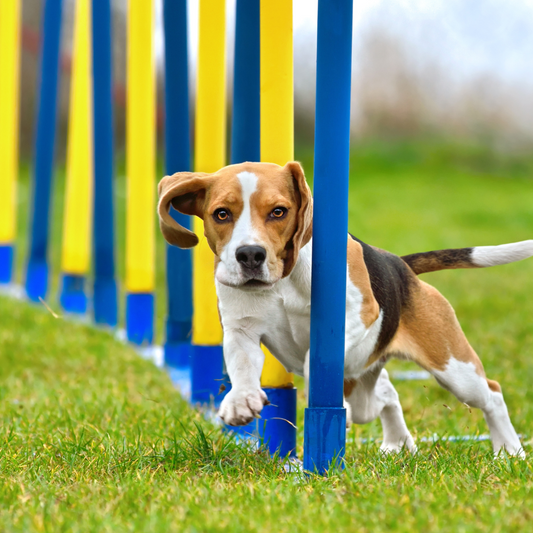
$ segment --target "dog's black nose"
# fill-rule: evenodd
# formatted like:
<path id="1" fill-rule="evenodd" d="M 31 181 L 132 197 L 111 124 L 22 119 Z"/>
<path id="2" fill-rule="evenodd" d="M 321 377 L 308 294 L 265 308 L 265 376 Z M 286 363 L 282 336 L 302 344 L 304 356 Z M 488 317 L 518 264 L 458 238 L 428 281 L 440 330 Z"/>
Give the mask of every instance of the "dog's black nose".
<path id="1" fill-rule="evenodd" d="M 263 247 L 259 246 L 240 246 L 236 251 L 236 259 L 245 269 L 250 270 L 254 270 L 260 267 L 264 262 L 266 258 L 266 251 Z"/>

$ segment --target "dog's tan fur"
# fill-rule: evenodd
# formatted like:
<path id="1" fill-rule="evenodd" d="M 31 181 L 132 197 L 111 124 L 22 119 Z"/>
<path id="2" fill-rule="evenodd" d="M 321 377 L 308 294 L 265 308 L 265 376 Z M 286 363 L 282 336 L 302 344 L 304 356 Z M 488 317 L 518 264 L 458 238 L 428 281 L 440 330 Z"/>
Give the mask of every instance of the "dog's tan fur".
<path id="1" fill-rule="evenodd" d="M 363 298 L 363 304 L 361 312 L 361 318 L 364 324 L 368 327 L 376 321 L 379 315 L 379 306 L 374 296 L 371 286 L 369 274 L 364 261 L 362 247 L 357 241 L 349 238 L 347 248 L 347 264 L 349 277 L 353 284 L 358 287 L 362 294 Z"/>

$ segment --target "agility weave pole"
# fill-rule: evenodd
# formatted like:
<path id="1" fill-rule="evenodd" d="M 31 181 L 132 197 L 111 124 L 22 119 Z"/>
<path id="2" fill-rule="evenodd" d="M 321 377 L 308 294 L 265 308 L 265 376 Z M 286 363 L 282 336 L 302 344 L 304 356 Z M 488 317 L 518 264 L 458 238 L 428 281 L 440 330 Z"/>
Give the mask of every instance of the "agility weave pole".
<path id="1" fill-rule="evenodd" d="M 61 261 L 62 281 L 60 301 L 62 307 L 66 312 L 85 314 L 87 310 L 86 279 L 90 269 L 93 192 L 93 153 L 92 88 L 91 79 L 92 71 L 91 48 L 91 0 L 77 0 L 75 7 L 74 37 L 72 71 L 70 91 L 70 100 L 65 197 L 64 202 L 63 232 Z"/>
<path id="2" fill-rule="evenodd" d="M 231 164 L 236 164 L 248 161 L 259 161 L 261 148 L 260 137 L 260 0 L 237 0 L 236 5 L 233 91 L 232 112 L 231 143 Z M 244 426 L 226 428 L 231 431 L 246 438 L 258 439 L 262 420 L 256 420 Z"/>
<path id="3" fill-rule="evenodd" d="M 38 110 L 36 129 L 34 170 L 31 206 L 31 216 L 28 259 L 25 276 L 25 290 L 29 299 L 36 302 L 46 298 L 49 274 L 48 257 L 50 220 L 50 208 L 54 163 L 57 114 L 57 98 L 59 74 L 60 39 L 63 1 L 59 0 L 45 0 L 42 28 L 42 46 L 40 68 L 40 84 Z"/>
<path id="4" fill-rule="evenodd" d="M 345 450 L 346 432 L 346 411 L 343 406 L 343 395 L 347 261 L 349 157 L 350 151 L 350 120 L 352 21 L 353 0 L 319 0 L 318 19 L 314 188 L 310 358 L 309 405 L 305 412 L 304 439 L 304 469 L 325 473 L 332 464 L 342 465 Z"/>
<path id="5" fill-rule="evenodd" d="M 261 161 L 275 163 L 283 166 L 294 158 L 294 114 L 293 91 L 293 9 L 292 0 L 260 0 L 260 57 Z M 272 453 L 278 452 L 281 456 L 296 455 L 296 391 L 292 375 L 264 347 L 265 359 L 261 380 L 261 384 L 268 397 L 271 404 L 264 407 L 260 424 L 261 435 Z"/>
<path id="6" fill-rule="evenodd" d="M 127 75 L 128 83 L 127 106 L 127 146 L 126 163 L 127 185 L 126 250 L 126 331 L 128 340 L 138 345 L 151 344 L 153 339 L 155 272 L 155 229 L 154 212 L 155 208 L 156 138 L 156 121 L 155 64 L 153 49 L 154 10 L 153 0 L 130 0 L 128 4 L 128 39 Z"/>
<path id="7" fill-rule="evenodd" d="M 20 37 L 21 0 L 0 0 L 0 177 L 0 284 L 10 284 L 13 278 L 13 271 L 16 231 L 16 214 L 17 196 L 16 191 L 18 176 L 19 106 Z"/>
<path id="8" fill-rule="evenodd" d="M 231 164 L 236 164 L 248 161 L 259 161 L 261 156 L 260 127 L 260 0 L 237 0 L 236 7 L 233 95 L 232 113 Z"/>
<path id="9" fill-rule="evenodd" d="M 197 75 L 197 87 L 195 125 L 195 147 L 194 170 L 202 172 L 215 172 L 225 165 L 226 139 L 226 70 L 225 31 L 225 0 L 199 0 L 199 41 Z M 214 257 L 204 235 L 203 222 L 195 216 L 193 225 L 194 231 L 199 239 L 199 243 L 193 250 L 194 265 L 193 280 L 193 315 L 191 369 L 191 403 L 196 404 L 208 404 L 214 400 L 216 405 L 222 398 L 218 395 L 223 376 L 222 329 L 218 315 L 216 294 L 213 271 Z"/>
<path id="10" fill-rule="evenodd" d="M 94 171 L 93 238 L 93 258 L 94 272 L 93 295 L 93 316 L 96 324 L 116 327 L 118 320 L 117 289 L 115 263 L 114 176 L 114 149 L 112 60 L 111 0 L 93 0 L 92 11 L 93 91 Z"/>
<path id="11" fill-rule="evenodd" d="M 187 24 L 187 0 L 164 0 L 163 7 L 165 54 L 165 160 L 166 174 L 170 175 L 176 172 L 190 170 L 190 135 Z M 173 367 L 173 378 L 185 397 L 190 395 L 190 379 L 191 339 L 193 308 L 192 303 L 192 259 L 190 250 L 183 250 L 166 244 L 166 269 L 168 308 L 164 353 L 165 363 Z M 191 230 L 191 218 L 171 208 L 171 214 L 179 224 Z"/>

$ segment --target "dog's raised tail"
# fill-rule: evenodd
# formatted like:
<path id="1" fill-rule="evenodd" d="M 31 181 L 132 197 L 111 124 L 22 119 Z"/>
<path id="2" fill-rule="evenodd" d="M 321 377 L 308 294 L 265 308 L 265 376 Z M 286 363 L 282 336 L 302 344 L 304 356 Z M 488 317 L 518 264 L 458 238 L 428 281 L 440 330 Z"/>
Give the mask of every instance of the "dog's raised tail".
<path id="1" fill-rule="evenodd" d="M 519 242 L 494 246 L 483 246 L 468 248 L 439 250 L 412 254 L 401 257 L 417 275 L 430 272 L 447 269 L 476 268 L 488 267 L 510 263 L 522 260 L 527 258 L 533 256 L 533 239 Z"/>

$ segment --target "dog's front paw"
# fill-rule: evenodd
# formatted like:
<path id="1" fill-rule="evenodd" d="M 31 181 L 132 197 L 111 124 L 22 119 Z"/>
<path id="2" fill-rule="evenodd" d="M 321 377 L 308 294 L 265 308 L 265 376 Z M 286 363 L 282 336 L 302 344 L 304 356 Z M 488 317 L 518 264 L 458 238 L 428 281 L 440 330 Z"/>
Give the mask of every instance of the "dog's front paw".
<path id="1" fill-rule="evenodd" d="M 268 398 L 264 391 L 260 389 L 244 390 L 232 389 L 222 401 L 218 414 L 225 424 L 232 426 L 239 426 L 246 425 L 259 415 L 264 405 L 268 405 Z"/>

